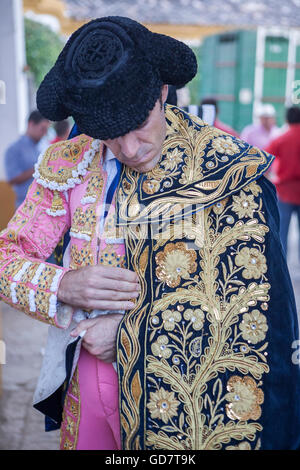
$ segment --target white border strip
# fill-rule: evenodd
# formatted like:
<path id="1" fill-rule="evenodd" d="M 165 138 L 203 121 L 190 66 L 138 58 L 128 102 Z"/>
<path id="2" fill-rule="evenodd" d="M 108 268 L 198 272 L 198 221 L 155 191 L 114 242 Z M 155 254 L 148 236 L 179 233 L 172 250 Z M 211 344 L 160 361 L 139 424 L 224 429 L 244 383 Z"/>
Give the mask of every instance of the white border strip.
<path id="1" fill-rule="evenodd" d="M 42 273 L 46 266 L 44 263 L 41 263 L 36 272 L 32 280 L 31 279 L 31 284 L 36 285 L 38 284 L 39 277 L 40 277 Z"/>
<path id="2" fill-rule="evenodd" d="M 33 262 L 28 261 L 26 262 L 25 262 L 23 266 L 13 278 L 14 281 L 20 281 L 23 276 L 24 275 L 26 271 L 32 263 Z"/>
<path id="3" fill-rule="evenodd" d="M 56 292 L 58 287 L 58 285 L 60 278 L 63 273 L 64 272 L 60 269 L 58 269 L 57 268 L 56 273 L 52 281 L 52 283 L 50 289 L 51 292 Z"/>
<path id="4" fill-rule="evenodd" d="M 35 292 L 32 288 L 29 292 L 29 303 L 30 311 L 32 312 L 36 312 L 35 296 Z"/>

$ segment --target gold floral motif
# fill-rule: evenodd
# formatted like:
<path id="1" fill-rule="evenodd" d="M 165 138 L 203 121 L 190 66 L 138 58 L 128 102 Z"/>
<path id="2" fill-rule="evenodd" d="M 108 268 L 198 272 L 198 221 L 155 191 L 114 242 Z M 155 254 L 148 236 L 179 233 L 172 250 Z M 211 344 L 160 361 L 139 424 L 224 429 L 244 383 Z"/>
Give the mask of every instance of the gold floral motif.
<path id="1" fill-rule="evenodd" d="M 161 281 L 166 282 L 169 287 L 175 287 L 180 284 L 181 278 L 186 279 L 190 278 L 190 274 L 195 272 L 197 268 L 196 259 L 196 254 L 195 250 L 188 250 L 184 242 L 178 242 L 176 243 L 170 243 L 165 246 L 164 250 L 158 253 L 155 258 L 157 264 L 156 273 L 157 276 Z"/>
<path id="2" fill-rule="evenodd" d="M 180 313 L 178 311 L 174 310 L 175 311 L 169 310 L 164 310 L 166 311 L 162 312 L 162 317 L 164 321 L 163 325 L 165 330 L 169 331 L 173 331 L 175 327 L 177 322 L 180 322 L 182 317 Z"/>
<path id="3" fill-rule="evenodd" d="M 174 392 L 169 392 L 162 388 L 161 388 L 156 392 L 150 392 L 150 399 L 147 407 L 149 410 L 152 418 L 155 419 L 157 418 L 161 420 L 166 424 L 172 417 L 177 415 L 177 410 L 180 403 L 176 398 L 175 400 Z"/>
<path id="4" fill-rule="evenodd" d="M 143 182 L 142 187 L 143 191 L 146 193 L 151 195 L 157 193 L 160 188 L 160 182 L 156 180 L 152 179 L 147 179 Z"/>
<path id="5" fill-rule="evenodd" d="M 194 310 L 190 309 L 186 309 L 184 312 L 184 318 L 188 321 L 190 321 L 194 330 L 199 330 L 203 327 L 204 321 L 205 316 L 203 311 L 200 309 L 196 309 Z"/>
<path id="6" fill-rule="evenodd" d="M 239 152 L 239 148 L 238 145 L 233 142 L 232 138 L 228 136 L 229 137 L 218 137 L 213 140 L 211 145 L 215 151 L 221 154 L 225 154 L 231 156 Z"/>
<path id="7" fill-rule="evenodd" d="M 71 269 L 77 269 L 84 266 L 93 265 L 93 255 L 89 248 L 85 248 L 79 249 L 76 245 L 72 244 L 71 249 L 71 261 L 70 265 Z"/>
<path id="8" fill-rule="evenodd" d="M 242 190 L 238 196 L 234 195 L 233 196 L 233 202 L 234 200 L 232 207 L 233 211 L 237 213 L 238 217 L 241 219 L 245 217 L 249 217 L 252 218 L 253 216 L 253 212 L 258 208 L 258 204 L 254 202 L 254 196 L 253 194 L 247 195 Z"/>
<path id="9" fill-rule="evenodd" d="M 259 310 L 255 309 L 250 313 L 246 313 L 243 315 L 243 319 L 239 326 L 239 327 L 242 332 L 242 336 L 244 340 L 248 341 L 253 344 L 257 344 L 259 342 L 264 340 L 266 336 L 266 332 L 268 328 L 266 321 L 266 317 L 262 314 L 261 314 Z"/>
<path id="10" fill-rule="evenodd" d="M 158 356 L 166 359 L 170 357 L 172 353 L 171 349 L 167 347 L 167 346 L 169 342 L 168 338 L 166 335 L 162 335 L 160 336 L 159 336 L 156 342 L 152 344 L 151 348 L 152 352 L 155 356 Z"/>
<path id="11" fill-rule="evenodd" d="M 254 379 L 249 376 L 243 378 L 238 376 L 232 376 L 227 383 L 227 388 L 228 392 L 225 397 L 229 404 L 226 405 L 226 412 L 229 418 L 235 420 L 235 419 L 242 420 L 258 420 L 261 415 L 261 409 L 260 405 L 264 402 L 264 393 L 257 385 Z"/>
<path id="12" fill-rule="evenodd" d="M 222 213 L 224 210 L 229 198 L 227 197 L 213 205 L 212 210 L 213 208 L 214 213 L 218 215 Z"/>
<path id="13" fill-rule="evenodd" d="M 240 450 L 238 451 L 247 450 L 251 450 L 251 446 L 249 442 L 245 441 L 244 441 L 234 446 L 228 446 L 227 445 L 226 450 Z"/>
<path id="14" fill-rule="evenodd" d="M 175 149 L 167 153 L 165 158 L 161 163 L 162 166 L 167 170 L 174 170 L 183 160 L 183 152 L 181 151 L 177 148 L 175 148 Z"/>
<path id="15" fill-rule="evenodd" d="M 256 198 L 262 191 L 262 190 L 260 186 L 254 181 L 250 183 L 244 188 L 245 193 L 250 191 Z"/>
<path id="16" fill-rule="evenodd" d="M 247 279 L 252 279 L 250 278 L 258 279 L 267 272 L 266 258 L 258 249 L 254 248 L 243 247 L 235 258 L 235 262 L 237 266 L 241 266 L 245 268 L 242 272 L 242 276 Z"/>

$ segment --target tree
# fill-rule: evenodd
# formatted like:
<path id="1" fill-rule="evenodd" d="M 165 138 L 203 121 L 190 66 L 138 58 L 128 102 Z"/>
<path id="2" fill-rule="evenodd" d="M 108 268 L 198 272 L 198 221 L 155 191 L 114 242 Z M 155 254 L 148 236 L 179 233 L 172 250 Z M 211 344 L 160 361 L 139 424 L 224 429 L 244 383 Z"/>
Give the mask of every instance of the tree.
<path id="1" fill-rule="evenodd" d="M 38 87 L 46 74 L 54 64 L 60 52 L 64 45 L 63 41 L 58 34 L 53 31 L 47 26 L 27 18 L 25 18 L 25 36 L 26 50 L 27 64 L 33 76 L 36 87 Z"/>

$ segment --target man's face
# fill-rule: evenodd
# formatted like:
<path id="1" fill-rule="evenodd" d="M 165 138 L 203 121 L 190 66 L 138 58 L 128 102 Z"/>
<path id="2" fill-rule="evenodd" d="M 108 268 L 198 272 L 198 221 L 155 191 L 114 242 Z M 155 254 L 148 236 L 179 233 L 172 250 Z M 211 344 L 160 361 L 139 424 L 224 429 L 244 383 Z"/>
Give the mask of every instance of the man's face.
<path id="1" fill-rule="evenodd" d="M 46 120 L 42 120 L 37 124 L 32 121 L 29 121 L 28 126 L 27 133 L 35 142 L 39 142 L 47 133 L 48 129 L 50 125 L 50 121 Z"/>
<path id="2" fill-rule="evenodd" d="M 275 125 L 275 121 L 274 117 L 265 116 L 261 116 L 260 119 L 261 124 L 265 129 L 270 130 L 271 130 L 274 125 Z"/>
<path id="3" fill-rule="evenodd" d="M 105 140 L 104 143 L 112 152 L 119 161 L 136 170 L 143 173 L 152 170 L 158 162 L 160 158 L 163 144 L 166 134 L 166 124 L 163 104 L 166 99 L 168 91 L 167 85 L 162 86 L 161 100 L 157 100 L 155 106 L 149 114 L 145 122 L 138 128 L 120 137 L 113 139 Z"/>

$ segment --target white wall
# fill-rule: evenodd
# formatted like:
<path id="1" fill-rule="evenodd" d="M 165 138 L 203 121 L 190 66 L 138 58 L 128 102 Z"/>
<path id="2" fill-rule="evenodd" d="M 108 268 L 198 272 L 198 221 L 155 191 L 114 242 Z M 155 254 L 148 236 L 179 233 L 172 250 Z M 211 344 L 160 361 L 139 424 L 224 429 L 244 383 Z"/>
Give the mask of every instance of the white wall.
<path id="1" fill-rule="evenodd" d="M 0 81 L 4 81 L 6 90 L 5 105 L 0 99 L 0 181 L 5 179 L 3 163 L 4 152 L 8 145 L 18 138 L 20 134 L 25 132 L 28 112 L 28 95 L 26 74 L 22 71 L 26 62 L 25 49 L 22 0 L 0 0 Z"/>

